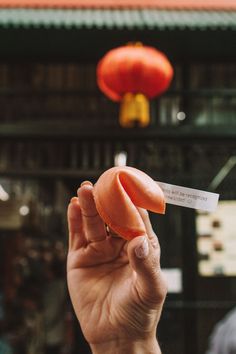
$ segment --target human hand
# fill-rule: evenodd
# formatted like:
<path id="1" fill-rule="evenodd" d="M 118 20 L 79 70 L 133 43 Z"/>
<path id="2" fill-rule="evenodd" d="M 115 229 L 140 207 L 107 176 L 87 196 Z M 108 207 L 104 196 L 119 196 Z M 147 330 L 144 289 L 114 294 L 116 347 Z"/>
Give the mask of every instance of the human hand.
<path id="1" fill-rule="evenodd" d="M 146 227 L 146 234 L 135 238 L 129 242 L 119 237 L 114 237 L 107 234 L 104 223 L 97 212 L 92 193 L 93 187 L 88 181 L 79 188 L 77 197 L 72 198 L 68 208 L 69 240 L 69 246 L 67 266 L 68 287 L 74 309 L 86 339 L 90 345 L 94 354 L 105 353 L 151 353 L 159 354 L 160 350 L 156 340 L 156 328 L 159 321 L 167 289 L 160 267 L 160 247 L 156 236 L 153 231 L 147 212 L 143 209 L 138 209 Z"/>

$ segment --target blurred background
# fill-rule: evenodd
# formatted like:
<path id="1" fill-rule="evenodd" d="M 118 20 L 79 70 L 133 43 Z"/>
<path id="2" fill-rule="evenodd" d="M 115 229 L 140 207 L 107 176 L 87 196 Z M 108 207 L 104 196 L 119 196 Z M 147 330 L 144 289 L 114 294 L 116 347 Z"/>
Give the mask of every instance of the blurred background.
<path id="1" fill-rule="evenodd" d="M 169 205 L 165 216 L 151 215 L 154 228 L 159 237 L 162 249 L 162 265 L 170 281 L 170 288 L 159 328 L 159 338 L 164 354 L 204 354 L 207 349 L 209 336 L 217 322 L 236 306 L 236 167 L 236 43 L 235 39 L 236 21 L 236 4 L 229 0 L 215 1 L 158 0 L 134 1 L 90 0 L 52 1 L 28 0 L 22 1 L 0 0 L 0 246 L 0 354 L 85 354 L 89 352 L 70 304 L 65 279 L 65 268 L 67 245 L 66 207 L 83 179 L 95 181 L 103 171 L 113 166 L 116 156 L 123 150 L 127 155 L 127 164 L 143 170 L 156 180 L 220 193 L 219 207 L 215 213 L 209 214 Z M 118 123 L 119 105 L 109 100 L 99 91 L 96 81 L 96 65 L 105 52 L 131 41 L 140 41 L 163 51 L 172 63 L 175 72 L 171 87 L 164 95 L 151 101 L 151 124 L 145 128 L 121 128 Z"/>

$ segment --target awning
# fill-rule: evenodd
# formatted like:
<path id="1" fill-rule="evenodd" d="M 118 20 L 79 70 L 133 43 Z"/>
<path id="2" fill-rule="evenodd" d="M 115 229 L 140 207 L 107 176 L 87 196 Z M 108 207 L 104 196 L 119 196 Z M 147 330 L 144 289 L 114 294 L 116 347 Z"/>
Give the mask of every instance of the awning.
<path id="1" fill-rule="evenodd" d="M 199 10 L 203 9 L 212 10 L 236 10 L 236 0 L 0 0 L 0 7 L 3 8 L 72 8 L 145 8 L 168 9 L 178 9 Z"/>
<path id="2" fill-rule="evenodd" d="M 161 30 L 170 29 L 178 29 L 182 30 L 186 29 L 193 30 L 197 29 L 202 30 L 211 29 L 209 30 L 220 29 L 224 30 L 229 29 L 236 30 L 236 11 L 213 11 L 203 10 L 199 11 L 193 10 L 171 10 L 149 9 L 57 9 L 46 9 L 6 8 L 0 10 L 0 27 L 9 28 L 63 28 L 68 29 L 72 28 L 99 29 L 157 29 Z"/>

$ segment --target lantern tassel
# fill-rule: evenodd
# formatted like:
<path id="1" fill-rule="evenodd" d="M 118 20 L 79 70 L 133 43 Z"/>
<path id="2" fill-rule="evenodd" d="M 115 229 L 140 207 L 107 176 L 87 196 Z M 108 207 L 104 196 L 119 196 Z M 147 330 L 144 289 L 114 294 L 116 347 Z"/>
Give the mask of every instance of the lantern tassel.
<path id="1" fill-rule="evenodd" d="M 121 126 L 126 128 L 133 127 L 137 125 L 141 127 L 146 127 L 149 123 L 150 121 L 149 102 L 146 96 L 140 93 L 135 94 L 131 93 L 126 93 L 123 97 L 121 103 L 119 121 Z"/>

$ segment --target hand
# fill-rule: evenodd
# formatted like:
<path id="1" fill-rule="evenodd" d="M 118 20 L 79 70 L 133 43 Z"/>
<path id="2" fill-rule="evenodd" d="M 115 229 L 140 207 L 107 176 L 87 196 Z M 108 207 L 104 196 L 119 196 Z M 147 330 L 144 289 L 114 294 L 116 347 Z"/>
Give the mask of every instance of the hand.
<path id="1" fill-rule="evenodd" d="M 156 353 L 161 353 L 156 340 L 156 328 L 159 321 L 167 289 L 160 267 L 160 247 L 156 236 L 153 231 L 147 212 L 142 209 L 138 209 L 146 227 L 146 234 L 128 242 L 121 238 L 108 235 L 104 223 L 97 212 L 92 193 L 93 187 L 91 183 L 86 182 L 78 189 L 78 197 L 73 197 L 68 208 L 69 240 L 69 247 L 67 265 L 68 286 L 74 309 L 84 334 L 94 353 Z"/>

